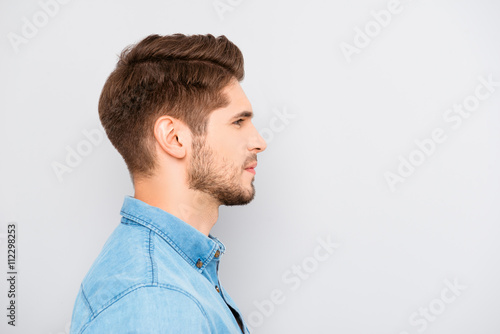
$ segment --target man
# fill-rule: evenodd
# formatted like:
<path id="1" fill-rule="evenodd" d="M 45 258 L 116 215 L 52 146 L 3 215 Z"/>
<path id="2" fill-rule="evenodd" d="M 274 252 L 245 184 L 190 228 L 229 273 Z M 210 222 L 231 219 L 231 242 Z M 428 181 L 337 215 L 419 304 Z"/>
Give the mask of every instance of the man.
<path id="1" fill-rule="evenodd" d="M 244 78 L 243 57 L 239 49 L 224 36 L 175 34 L 166 36 L 152 35 L 123 51 L 116 67 L 105 83 L 99 102 L 99 115 L 110 141 L 123 157 L 135 188 L 134 197 L 126 196 L 121 210 L 121 222 L 107 241 L 82 283 L 73 311 L 71 334 L 113 333 L 249 333 L 240 311 L 218 280 L 218 266 L 226 247 L 209 232 L 217 220 L 219 205 L 244 205 L 252 201 L 256 192 L 253 185 L 258 153 L 265 150 L 266 144 L 252 123 L 252 108 L 239 83 Z"/>

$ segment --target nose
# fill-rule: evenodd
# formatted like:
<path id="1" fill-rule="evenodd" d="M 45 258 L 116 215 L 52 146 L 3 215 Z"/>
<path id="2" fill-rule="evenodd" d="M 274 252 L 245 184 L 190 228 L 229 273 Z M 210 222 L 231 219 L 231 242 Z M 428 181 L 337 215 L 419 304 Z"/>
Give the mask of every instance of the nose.
<path id="1" fill-rule="evenodd" d="M 267 147 L 267 144 L 263 137 L 260 134 L 254 126 L 254 134 L 253 139 L 250 144 L 249 149 L 251 151 L 257 151 L 257 153 L 263 152 Z"/>

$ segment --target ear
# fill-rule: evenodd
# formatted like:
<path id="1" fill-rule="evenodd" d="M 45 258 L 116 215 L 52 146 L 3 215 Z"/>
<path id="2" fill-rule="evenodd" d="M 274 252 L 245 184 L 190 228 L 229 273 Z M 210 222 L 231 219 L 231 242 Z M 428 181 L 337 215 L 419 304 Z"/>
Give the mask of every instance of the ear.
<path id="1" fill-rule="evenodd" d="M 186 133 L 184 124 L 176 119 L 170 116 L 162 116 L 157 119 L 154 126 L 154 135 L 157 142 L 161 149 L 176 158 L 181 159 L 187 155 L 186 149 L 186 145 L 185 141 L 187 133 Z"/>

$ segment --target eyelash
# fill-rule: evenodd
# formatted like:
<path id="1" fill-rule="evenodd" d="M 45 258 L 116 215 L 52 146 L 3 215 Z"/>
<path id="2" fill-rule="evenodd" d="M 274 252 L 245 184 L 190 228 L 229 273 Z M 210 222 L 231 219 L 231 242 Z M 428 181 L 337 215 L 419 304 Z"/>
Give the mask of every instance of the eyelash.
<path id="1" fill-rule="evenodd" d="M 240 119 L 232 123 L 234 124 L 241 125 L 241 124 L 239 123 L 244 121 L 244 119 Z"/>

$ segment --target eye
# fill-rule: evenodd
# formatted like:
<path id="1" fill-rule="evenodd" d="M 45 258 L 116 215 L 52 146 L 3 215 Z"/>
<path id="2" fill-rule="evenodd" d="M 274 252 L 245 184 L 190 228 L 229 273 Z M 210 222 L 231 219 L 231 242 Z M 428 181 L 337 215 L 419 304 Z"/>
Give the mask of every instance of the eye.
<path id="1" fill-rule="evenodd" d="M 243 121 L 244 121 L 244 119 L 240 119 L 232 123 L 234 124 L 241 125 L 240 123 Z"/>

